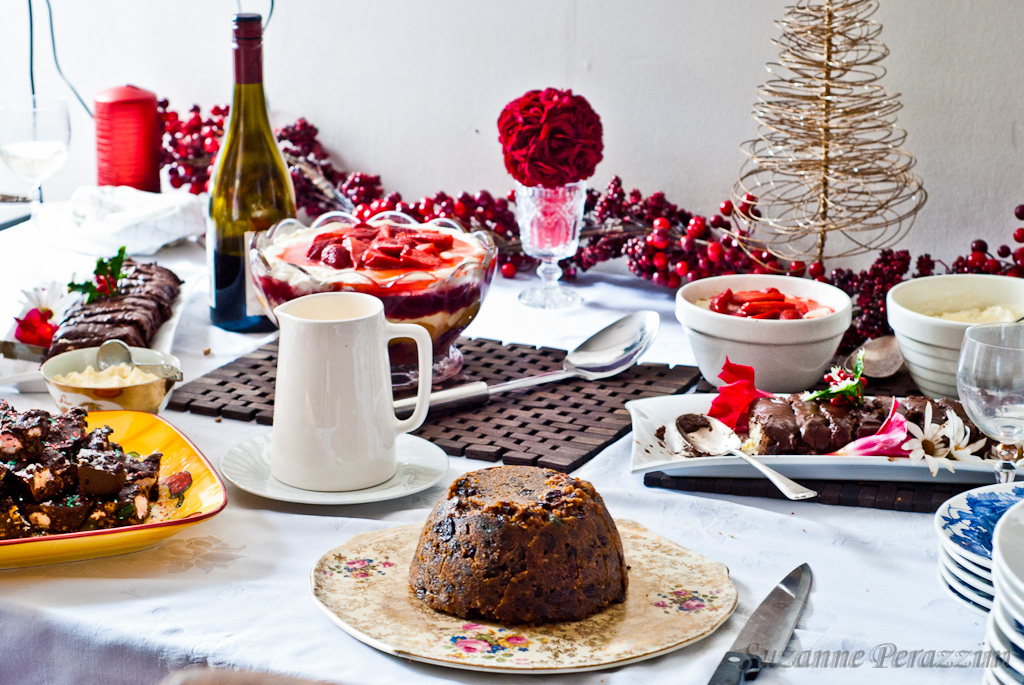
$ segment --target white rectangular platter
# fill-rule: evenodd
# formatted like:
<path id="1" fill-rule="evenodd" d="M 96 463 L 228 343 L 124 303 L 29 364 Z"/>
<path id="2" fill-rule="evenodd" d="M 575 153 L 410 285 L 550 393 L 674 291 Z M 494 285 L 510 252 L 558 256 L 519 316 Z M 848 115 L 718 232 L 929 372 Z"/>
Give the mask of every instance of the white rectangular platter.
<path id="1" fill-rule="evenodd" d="M 35 362 L 16 360 L 0 357 L 0 386 L 12 386 L 21 393 L 46 392 L 46 386 L 39 372 L 40 364 Z M 155 350 L 171 354 L 174 337 L 186 306 L 193 291 L 199 283 L 206 279 L 205 275 L 187 279 L 181 286 L 179 294 L 172 307 L 171 315 L 156 331 L 150 347 Z M 6 335 L 6 340 L 15 340 L 14 333 L 15 327 L 13 321 Z"/>
<path id="2" fill-rule="evenodd" d="M 657 429 L 673 422 L 681 414 L 690 413 L 707 414 L 716 394 L 688 394 L 657 397 L 627 402 L 625 406 L 631 415 L 633 432 L 631 470 L 635 472 L 661 471 L 672 476 L 750 478 L 763 478 L 756 470 L 738 457 L 727 456 L 684 458 L 666 448 L 665 444 L 654 435 Z M 995 482 L 993 462 L 954 462 L 955 474 L 943 468 L 933 477 L 924 461 L 913 462 L 905 458 L 858 456 L 776 455 L 757 457 L 765 464 L 793 479 L 891 481 L 913 482 L 990 484 Z M 1018 480 L 1024 472 L 1018 464 Z"/>

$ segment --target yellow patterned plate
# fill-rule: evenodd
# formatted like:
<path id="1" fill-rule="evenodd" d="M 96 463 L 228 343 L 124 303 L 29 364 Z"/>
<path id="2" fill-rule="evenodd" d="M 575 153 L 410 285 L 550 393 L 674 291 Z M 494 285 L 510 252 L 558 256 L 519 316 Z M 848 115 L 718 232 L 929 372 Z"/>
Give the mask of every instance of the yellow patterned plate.
<path id="1" fill-rule="evenodd" d="M 114 429 L 111 438 L 127 451 L 146 455 L 158 451 L 163 454 L 160 471 L 159 497 L 146 521 L 142 524 L 118 528 L 0 541 L 0 568 L 12 568 L 111 556 L 146 549 L 189 526 L 211 517 L 221 511 L 227 504 L 226 488 L 213 467 L 192 443 L 174 427 L 156 415 L 130 411 L 100 411 L 87 414 L 88 429 L 106 425 Z"/>
<path id="2" fill-rule="evenodd" d="M 312 597 L 331 620 L 355 638 L 385 653 L 426 663 L 470 670 L 530 673 L 567 673 L 616 667 L 668 653 L 710 635 L 732 614 L 738 599 L 726 566 L 702 557 L 629 520 L 616 521 L 630 570 L 627 599 L 581 621 L 535 626 L 507 626 L 488 622 L 474 623 L 430 609 L 409 588 L 408 573 L 422 527 L 414 525 L 358 535 L 319 559 L 312 572 Z"/>

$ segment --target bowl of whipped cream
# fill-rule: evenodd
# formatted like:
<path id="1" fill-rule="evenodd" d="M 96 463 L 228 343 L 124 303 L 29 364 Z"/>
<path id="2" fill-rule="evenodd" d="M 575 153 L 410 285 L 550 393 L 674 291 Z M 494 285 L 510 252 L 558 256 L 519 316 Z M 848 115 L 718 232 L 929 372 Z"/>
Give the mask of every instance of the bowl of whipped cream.
<path id="1" fill-rule="evenodd" d="M 981 323 L 1012 322 L 1024 317 L 1024 279 L 998 275 L 976 274 L 951 274 L 910 279 L 893 287 L 887 294 L 887 316 L 913 380 L 925 395 L 934 398 L 957 398 L 956 377 L 957 365 L 965 332 L 970 326 Z"/>
<path id="2" fill-rule="evenodd" d="M 110 410 L 128 410 L 158 413 L 168 403 L 174 382 L 129 364 L 118 364 L 100 370 L 97 361 L 97 347 L 71 350 L 55 356 L 43 363 L 40 369 L 51 397 L 62 411 L 75 407 L 82 407 L 89 411 Z M 178 357 L 148 348 L 129 347 L 133 361 L 142 364 L 165 364 L 181 369 Z"/>

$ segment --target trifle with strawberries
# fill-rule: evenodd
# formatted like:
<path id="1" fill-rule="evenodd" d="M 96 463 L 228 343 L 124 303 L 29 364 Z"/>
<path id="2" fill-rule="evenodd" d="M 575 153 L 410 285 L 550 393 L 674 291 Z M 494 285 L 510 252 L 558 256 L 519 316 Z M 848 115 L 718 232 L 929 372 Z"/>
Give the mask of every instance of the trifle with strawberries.
<path id="1" fill-rule="evenodd" d="M 435 383 L 451 377 L 460 371 L 463 358 L 453 343 L 475 317 L 494 273 L 496 248 L 485 233 L 467 233 L 454 221 L 439 219 L 423 225 L 404 214 L 389 211 L 363 222 L 341 211 L 324 214 L 308 228 L 296 220 L 285 220 L 266 232 L 255 234 L 250 250 L 250 262 L 261 301 L 272 319 L 275 306 L 306 294 L 331 291 L 357 291 L 381 298 L 388 321 L 423 325 L 430 333 L 433 344 Z M 414 343 L 401 339 L 392 342 L 390 353 L 395 386 L 405 386 L 415 381 L 416 355 Z"/>

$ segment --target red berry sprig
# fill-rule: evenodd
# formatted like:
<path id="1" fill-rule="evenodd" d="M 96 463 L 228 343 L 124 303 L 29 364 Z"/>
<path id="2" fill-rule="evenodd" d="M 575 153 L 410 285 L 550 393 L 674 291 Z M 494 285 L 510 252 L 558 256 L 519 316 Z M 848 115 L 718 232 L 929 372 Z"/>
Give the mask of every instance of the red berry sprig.
<path id="1" fill-rule="evenodd" d="M 180 117 L 177 112 L 168 109 L 169 101 L 162 98 L 158 103 L 158 111 L 163 125 L 161 167 L 167 167 L 169 182 L 173 188 L 180 188 L 187 185 L 190 192 L 198 194 L 207 190 L 212 162 L 220 148 L 220 139 L 224 133 L 224 124 L 230 108 L 226 105 L 211 107 L 210 117 L 203 117 L 199 105 L 192 105 L 187 117 Z"/>

